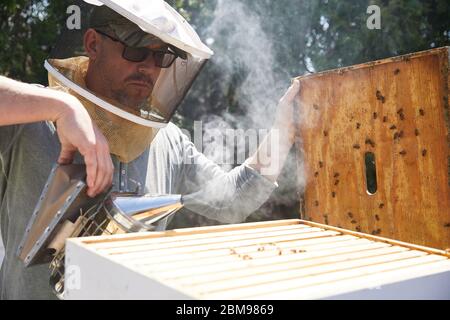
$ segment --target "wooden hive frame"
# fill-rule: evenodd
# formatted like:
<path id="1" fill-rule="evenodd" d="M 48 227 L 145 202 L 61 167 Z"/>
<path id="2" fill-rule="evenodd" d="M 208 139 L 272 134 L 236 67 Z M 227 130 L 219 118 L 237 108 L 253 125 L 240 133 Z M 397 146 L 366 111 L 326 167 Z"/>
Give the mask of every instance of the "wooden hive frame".
<path id="1" fill-rule="evenodd" d="M 304 219 L 435 248 L 445 249 L 450 248 L 450 173 L 449 68 L 449 48 L 447 47 L 300 77 L 301 86 L 298 133 L 299 174 L 306 172 L 308 180 L 304 196 L 301 217 Z"/>
<path id="2" fill-rule="evenodd" d="M 444 251 L 414 245 L 301 220 L 283 221 L 176 230 L 166 232 L 72 239 L 68 241 L 66 264 L 71 271 L 74 265 L 81 270 L 81 282 L 78 288 L 66 288 L 66 299 L 115 299 L 120 298 L 147 299 L 286 299 L 345 298 L 450 298 L 450 255 Z M 429 289 L 423 290 L 426 285 Z"/>

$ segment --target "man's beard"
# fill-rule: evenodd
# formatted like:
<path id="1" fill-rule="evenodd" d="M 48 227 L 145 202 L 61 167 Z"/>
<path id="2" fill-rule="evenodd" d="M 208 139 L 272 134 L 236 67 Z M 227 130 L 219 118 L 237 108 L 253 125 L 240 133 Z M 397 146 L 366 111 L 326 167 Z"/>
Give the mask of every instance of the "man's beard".
<path id="1" fill-rule="evenodd" d="M 114 83 L 112 80 L 104 70 L 108 70 L 103 66 L 98 69 L 101 70 L 101 77 L 106 89 L 106 90 L 110 92 L 110 97 L 114 100 L 127 107 L 135 109 L 137 111 L 143 109 L 145 110 L 151 95 L 154 85 L 153 81 L 150 77 L 145 75 L 141 73 L 135 73 L 123 80 L 123 85 L 130 81 L 138 81 L 146 83 L 149 85 L 149 91 L 148 95 L 141 99 L 132 98 L 127 92 L 124 87 L 116 89 L 112 87 Z"/>
<path id="2" fill-rule="evenodd" d="M 129 96 L 125 90 L 123 89 L 114 90 L 113 92 L 114 98 L 122 104 L 134 108 L 138 110 L 140 109 L 144 109 L 148 101 L 154 86 L 153 80 L 148 76 L 141 73 L 136 73 L 124 79 L 124 83 L 135 81 L 146 83 L 148 85 L 149 89 L 148 95 L 141 99 L 137 101 Z"/>
<path id="3" fill-rule="evenodd" d="M 137 102 L 136 99 L 132 99 L 127 93 L 125 90 L 120 89 L 118 90 L 113 90 L 112 93 L 113 99 L 117 101 L 122 105 L 132 108 L 136 110 L 146 109 L 146 105 L 147 105 L 150 98 L 150 94 Z"/>

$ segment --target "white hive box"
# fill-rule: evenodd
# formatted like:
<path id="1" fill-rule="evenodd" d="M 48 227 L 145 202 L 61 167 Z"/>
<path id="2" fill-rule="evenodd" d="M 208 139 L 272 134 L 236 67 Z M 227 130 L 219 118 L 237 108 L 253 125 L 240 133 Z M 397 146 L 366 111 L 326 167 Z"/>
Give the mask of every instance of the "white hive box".
<path id="1" fill-rule="evenodd" d="M 66 248 L 66 284 L 65 299 L 196 299 L 200 300 L 233 299 L 259 300 L 276 299 L 450 299 L 450 260 L 447 252 L 299 220 L 270 222 L 178 230 L 159 233 L 150 233 L 69 239 Z"/>

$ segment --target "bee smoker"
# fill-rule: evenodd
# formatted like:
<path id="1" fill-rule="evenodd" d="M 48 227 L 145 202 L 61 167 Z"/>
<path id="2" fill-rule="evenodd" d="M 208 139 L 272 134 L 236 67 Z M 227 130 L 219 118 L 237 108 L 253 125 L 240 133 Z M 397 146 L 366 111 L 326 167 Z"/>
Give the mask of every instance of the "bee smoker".
<path id="1" fill-rule="evenodd" d="M 27 227 L 17 253 L 26 266 L 49 263 L 51 270 L 50 282 L 56 293 L 61 297 L 64 287 L 64 272 L 65 242 L 67 238 L 154 231 L 157 223 L 180 210 L 183 206 L 183 199 L 181 195 L 151 195 L 132 193 L 107 192 L 93 199 L 89 198 L 86 194 L 86 169 L 84 165 L 72 165 L 62 166 L 56 165 L 52 170 Z"/>

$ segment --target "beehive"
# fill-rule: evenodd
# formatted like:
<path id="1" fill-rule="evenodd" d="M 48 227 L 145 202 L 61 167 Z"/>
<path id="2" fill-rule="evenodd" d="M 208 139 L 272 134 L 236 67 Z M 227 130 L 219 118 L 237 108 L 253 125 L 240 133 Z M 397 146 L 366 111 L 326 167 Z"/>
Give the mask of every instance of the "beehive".
<path id="1" fill-rule="evenodd" d="M 299 100 L 298 143 L 300 166 L 308 175 L 302 218 L 313 221 L 426 246 L 443 249 L 450 248 L 450 199 L 449 76 L 449 48 L 447 47 L 306 76 L 300 78 L 302 89 Z"/>
<path id="2" fill-rule="evenodd" d="M 160 233 L 132 234 L 101 237 L 69 239 L 67 243 L 65 299 L 249 299 L 253 300 L 270 299 L 351 299 L 450 298 L 450 256 L 442 251 L 421 247 L 299 220 L 283 221 L 177 230 Z"/>

